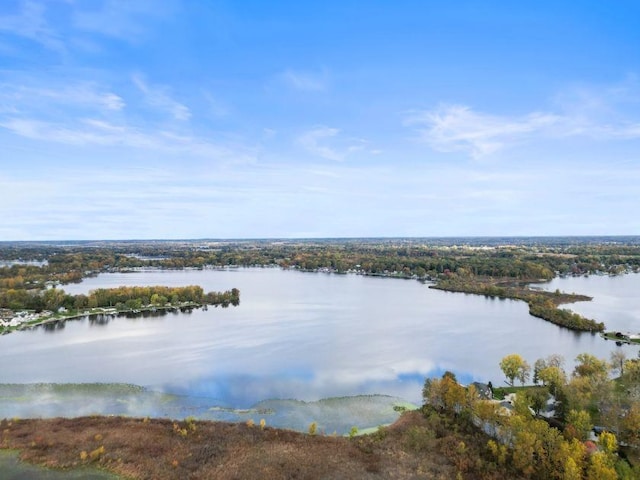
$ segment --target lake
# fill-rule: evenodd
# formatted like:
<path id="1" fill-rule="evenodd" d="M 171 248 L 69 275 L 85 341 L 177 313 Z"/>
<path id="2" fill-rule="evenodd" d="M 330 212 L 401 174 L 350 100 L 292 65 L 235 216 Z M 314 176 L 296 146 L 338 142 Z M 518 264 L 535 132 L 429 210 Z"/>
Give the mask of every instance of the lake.
<path id="1" fill-rule="evenodd" d="M 598 275 L 556 278 L 550 282 L 541 285 L 544 289 L 553 291 L 557 288 L 570 293 L 574 292 L 592 296 L 594 300 L 587 302 L 578 302 L 566 307 L 584 316 L 597 319 L 604 322 L 608 330 L 615 330 L 625 332 L 640 333 L 640 273 L 631 273 L 624 275 L 611 276 L 605 275 Z"/>
<path id="2" fill-rule="evenodd" d="M 74 399 L 36 394 L 27 401 L 0 403 L 0 416 L 17 411 L 21 416 L 94 413 L 149 414 L 179 417 L 194 413 L 203 418 L 242 420 L 238 409 L 247 409 L 274 414 L 272 425 L 299 427 L 315 415 L 331 416 L 317 400 L 335 397 L 352 397 L 347 412 L 354 414 L 381 399 L 370 395 L 387 395 L 389 405 L 403 399 L 419 404 L 424 378 L 451 369 L 463 383 L 476 380 L 503 384 L 504 378 L 497 364 L 504 355 L 518 352 L 532 364 L 536 359 L 556 352 L 564 355 L 569 370 L 576 355 L 585 351 L 607 359 L 613 349 L 621 348 L 636 357 L 638 346 L 618 347 L 594 334 L 574 332 L 530 316 L 524 302 L 433 290 L 419 281 L 363 276 L 300 272 L 275 268 L 239 268 L 102 274 L 63 288 L 73 294 L 122 285 L 201 285 L 206 291 L 238 288 L 241 292 L 241 306 L 135 318 L 86 318 L 0 337 L 1 383 L 91 383 L 143 385 L 146 393 L 113 400 L 108 408 L 99 403 L 105 392 Z M 558 279 L 544 286 L 600 296 L 593 291 L 601 289 L 605 296 L 638 286 L 638 276 L 628 275 L 620 277 L 590 277 L 580 284 L 570 279 Z M 297 420 L 261 402 L 289 399 L 285 409 L 298 406 L 309 413 Z M 332 430 L 356 423 L 347 417 L 326 425 Z M 631 326 L 640 324 L 637 313 L 630 312 L 625 321 Z M 383 417 L 370 418 L 371 423 L 394 414 L 389 408 Z"/>

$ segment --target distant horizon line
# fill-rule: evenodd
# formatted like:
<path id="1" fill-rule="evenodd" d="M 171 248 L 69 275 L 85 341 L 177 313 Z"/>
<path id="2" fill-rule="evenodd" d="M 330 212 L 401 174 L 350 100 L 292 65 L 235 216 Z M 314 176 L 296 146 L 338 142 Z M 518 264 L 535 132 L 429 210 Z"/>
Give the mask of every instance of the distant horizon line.
<path id="1" fill-rule="evenodd" d="M 453 235 L 431 236 L 338 236 L 316 237 L 212 237 L 190 238 L 125 238 L 103 239 L 80 239 L 0 240 L 0 244 L 23 243 L 90 243 L 103 242 L 107 243 L 120 242 L 204 242 L 208 241 L 225 242 L 252 241 L 295 241 L 332 240 L 337 241 L 352 240 L 449 240 L 472 239 L 476 240 L 483 239 L 640 239 L 640 234 L 584 234 L 574 235 L 550 234 L 548 235 Z"/>

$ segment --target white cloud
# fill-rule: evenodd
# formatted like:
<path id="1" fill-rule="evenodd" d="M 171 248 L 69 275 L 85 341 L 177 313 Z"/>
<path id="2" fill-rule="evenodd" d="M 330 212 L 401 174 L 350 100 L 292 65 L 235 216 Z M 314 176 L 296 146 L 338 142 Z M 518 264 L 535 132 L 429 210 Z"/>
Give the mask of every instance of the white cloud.
<path id="1" fill-rule="evenodd" d="M 167 92 L 168 88 L 163 86 L 149 86 L 140 75 L 134 75 L 132 80 L 138 89 L 145 95 L 145 99 L 148 104 L 153 107 L 171 114 L 176 120 L 185 121 L 190 119 L 191 115 L 190 109 L 172 98 Z"/>
<path id="2" fill-rule="evenodd" d="M 561 120 L 558 116 L 551 114 L 536 112 L 517 118 L 501 117 L 483 113 L 479 113 L 466 106 L 458 105 L 442 105 L 433 110 L 416 113 L 407 118 L 405 124 L 413 126 L 417 126 L 422 140 L 436 150 L 445 152 L 458 151 L 467 151 L 474 157 L 479 157 L 493 153 L 533 133 L 537 133 L 551 128 Z"/>
<path id="3" fill-rule="evenodd" d="M 112 93 L 108 93 L 101 96 L 102 103 L 107 109 L 112 110 L 120 110 L 124 108 L 125 104 L 124 100 L 119 96 Z"/>
<path id="4" fill-rule="evenodd" d="M 631 76 L 620 83 L 603 87 L 573 86 L 554 96 L 552 100 L 553 108 L 543 111 L 536 111 L 518 116 L 499 115 L 476 111 L 469 106 L 443 104 L 433 109 L 410 112 L 405 119 L 405 125 L 415 128 L 420 138 L 435 150 L 444 152 L 463 151 L 476 158 L 488 155 L 517 144 L 544 139 L 555 139 L 575 137 L 587 137 L 599 141 L 634 139 L 640 138 L 640 124 L 638 107 L 640 86 L 636 76 Z"/>
<path id="5" fill-rule="evenodd" d="M 18 118 L 13 118 L 0 121 L 0 127 L 4 128 L 17 135 L 33 140 L 85 147 L 95 146 L 114 147 L 123 147 L 150 150 L 170 154 L 187 154 L 210 159 L 219 159 L 224 158 L 242 162 L 252 161 L 253 155 L 250 149 L 236 146 L 232 148 L 221 145 L 190 135 L 179 134 L 169 131 L 148 131 L 124 124 L 114 124 L 98 119 L 84 119 L 71 125 L 32 119 Z"/>
<path id="6" fill-rule="evenodd" d="M 64 125 L 38 120 L 19 118 L 15 118 L 0 122 L 0 126 L 17 135 L 30 139 L 72 145 L 117 145 L 142 146 L 139 138 L 130 132 L 126 134 L 125 130 L 114 127 L 109 128 L 106 123 L 95 120 L 86 121 L 86 127 L 69 127 Z"/>
<path id="7" fill-rule="evenodd" d="M 368 142 L 363 139 L 342 136 L 340 129 L 320 125 L 306 131 L 297 138 L 297 143 L 314 155 L 331 160 L 342 161 L 348 156 L 358 152 L 366 150 Z M 380 152 L 374 150 L 368 150 L 367 153 L 374 155 Z"/>
<path id="8" fill-rule="evenodd" d="M 0 31 L 10 35 L 31 40 L 47 49 L 67 56 L 72 50 L 100 51 L 100 35 L 134 43 L 150 31 L 150 20 L 167 17 L 175 11 L 176 3 L 172 0 L 164 0 L 160 2 L 152 0 L 138 0 L 127 2 L 115 0 L 99 0 L 95 2 L 77 2 L 73 0 L 46 1 L 40 0 L 18 0 L 15 12 L 0 16 Z M 12 56 L 19 55 L 22 49 L 0 44 L 0 50 Z"/>
<path id="9" fill-rule="evenodd" d="M 405 120 L 405 125 L 416 128 L 420 138 L 435 150 L 444 152 L 465 151 L 475 158 L 486 156 L 518 143 L 544 138 L 561 138 L 584 136 L 599 140 L 640 138 L 640 123 L 626 120 L 615 114 L 609 114 L 607 118 L 602 112 L 605 107 L 594 98 L 590 105 L 583 103 L 580 110 L 563 111 L 559 113 L 547 112 L 534 112 L 518 117 L 501 116 L 475 111 L 470 107 L 461 105 L 441 105 L 435 109 L 411 113 Z"/>
<path id="10" fill-rule="evenodd" d="M 288 69 L 281 74 L 281 77 L 286 84 L 296 90 L 313 92 L 314 91 L 323 91 L 327 89 L 328 85 L 328 74 L 324 71 L 320 74 L 305 72 L 301 72 Z"/>
<path id="11" fill-rule="evenodd" d="M 46 87 L 32 87 L 14 82 L 1 84 L 0 100 L 4 103 L 12 104 L 15 111 L 27 107 L 42 110 L 43 105 L 54 103 L 60 106 L 68 107 L 71 105 L 101 110 L 116 111 L 122 110 L 126 104 L 122 97 L 110 91 L 106 91 L 88 83 L 78 83 L 58 88 Z"/>
<path id="12" fill-rule="evenodd" d="M 65 47 L 58 33 L 54 31 L 45 18 L 46 9 L 44 4 L 33 1 L 24 1 L 20 3 L 20 10 L 18 14 L 0 16 L 0 32 L 6 32 L 13 35 L 29 39 L 38 43 L 48 49 L 60 52 L 65 52 Z"/>
<path id="13" fill-rule="evenodd" d="M 308 151 L 313 154 L 327 159 L 339 161 L 344 159 L 345 154 L 334 149 L 324 143 L 325 140 L 336 137 L 339 133 L 339 129 L 323 126 L 319 126 L 302 134 L 298 139 L 298 142 Z"/>
<path id="14" fill-rule="evenodd" d="M 168 89 L 149 85 L 139 76 L 134 79 L 135 85 L 143 94 L 129 90 L 126 95 L 127 101 L 117 92 L 97 83 L 77 82 L 65 85 L 49 78 L 41 79 L 36 83 L 31 79 L 18 75 L 0 84 L 0 129 L 16 136 L 38 141 L 80 147 L 126 148 L 132 154 L 144 150 L 170 155 L 182 155 L 244 163 L 255 161 L 255 147 L 246 144 L 238 136 L 224 139 L 212 138 L 197 129 L 187 128 L 184 123 L 192 115 L 187 107 L 174 100 L 165 93 Z M 166 122 L 165 118 L 152 118 L 155 116 L 143 116 L 136 110 L 141 103 L 151 105 L 181 122 Z"/>
<path id="15" fill-rule="evenodd" d="M 83 8 L 83 3 L 79 3 L 73 13 L 73 25 L 79 30 L 95 33 L 127 41 L 136 40 L 146 32 L 146 26 L 150 18 L 167 16 L 173 8 L 172 2 L 164 0 L 160 2 L 152 0 L 138 0 L 126 2 L 115 0 L 105 0 L 98 8 L 90 9 Z"/>

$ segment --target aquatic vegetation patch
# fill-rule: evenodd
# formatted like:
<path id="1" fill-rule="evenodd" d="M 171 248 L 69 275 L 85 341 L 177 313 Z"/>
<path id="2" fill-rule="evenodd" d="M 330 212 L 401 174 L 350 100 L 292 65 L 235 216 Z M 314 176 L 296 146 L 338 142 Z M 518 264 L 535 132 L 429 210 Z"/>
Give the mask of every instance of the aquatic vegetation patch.
<path id="1" fill-rule="evenodd" d="M 258 424 L 263 418 L 271 426 L 307 432 L 310 424 L 315 422 L 317 433 L 328 433 L 347 434 L 353 426 L 364 429 L 394 422 L 403 410 L 416 408 L 400 398 L 382 395 L 366 395 L 330 398 L 309 402 L 292 399 L 274 399 L 262 401 L 249 408 L 240 409 L 220 405 L 213 399 L 151 391 L 139 386 L 124 384 L 42 384 L 0 384 L 0 418 L 30 418 L 75 417 L 91 415 L 114 415 L 132 417 L 147 417 L 181 419 L 192 417 L 202 420 L 237 422 L 246 423 L 249 419 Z"/>
<path id="2" fill-rule="evenodd" d="M 2 478 L 17 479 L 42 480 L 117 480 L 121 478 L 113 474 L 94 469 L 86 468 L 59 470 L 49 469 L 34 465 L 21 462 L 19 458 L 19 453 L 15 451 L 10 451 L 0 450 L 0 475 Z"/>

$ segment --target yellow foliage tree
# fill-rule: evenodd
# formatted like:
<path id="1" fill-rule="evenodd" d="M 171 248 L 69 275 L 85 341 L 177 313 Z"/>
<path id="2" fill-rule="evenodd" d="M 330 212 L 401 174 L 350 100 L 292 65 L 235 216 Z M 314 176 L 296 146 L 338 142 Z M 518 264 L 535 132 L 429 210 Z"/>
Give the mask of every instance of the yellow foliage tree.
<path id="1" fill-rule="evenodd" d="M 607 458 L 607 455 L 603 452 L 596 452 L 591 455 L 586 477 L 587 480 L 617 480 L 618 476 L 614 467 L 610 463 Z"/>
<path id="2" fill-rule="evenodd" d="M 513 385 L 516 378 L 520 380 L 523 385 L 528 377 L 529 377 L 530 367 L 526 361 L 518 354 L 510 354 L 503 358 L 500 363 L 500 367 L 508 381 L 510 385 Z"/>
<path id="3" fill-rule="evenodd" d="M 565 460 L 564 469 L 563 473 L 562 480 L 582 480 L 582 471 L 578 466 L 573 458 L 570 457 Z"/>

